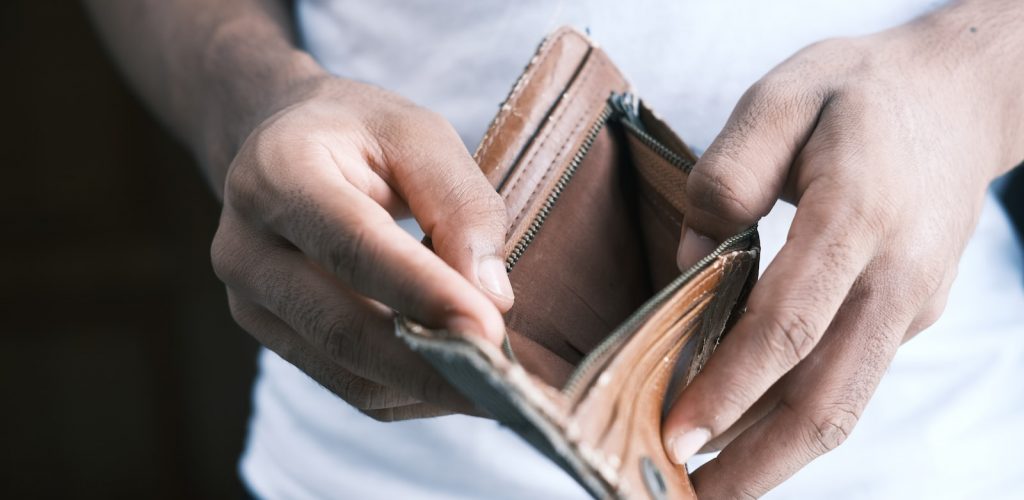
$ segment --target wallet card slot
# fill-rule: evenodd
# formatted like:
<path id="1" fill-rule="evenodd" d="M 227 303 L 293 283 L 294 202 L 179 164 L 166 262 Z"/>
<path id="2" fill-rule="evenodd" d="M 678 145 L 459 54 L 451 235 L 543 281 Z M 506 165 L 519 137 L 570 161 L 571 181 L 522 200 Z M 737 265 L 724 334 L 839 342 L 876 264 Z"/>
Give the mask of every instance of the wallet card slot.
<path id="1" fill-rule="evenodd" d="M 592 146 L 598 135 L 605 126 L 613 111 L 612 106 L 606 106 L 597 119 L 591 126 L 582 143 L 545 198 L 536 214 L 534 215 L 521 238 L 515 244 L 506 259 L 506 271 L 510 272 L 536 237 L 563 192 L 573 177 Z"/>
<path id="2" fill-rule="evenodd" d="M 652 203 L 669 208 L 673 219 L 681 222 L 685 208 L 685 191 L 688 174 L 658 154 L 647 145 L 630 132 L 630 128 L 626 125 L 626 143 L 629 147 L 636 172 L 648 188 L 642 192 L 650 198 Z"/>
<path id="3" fill-rule="evenodd" d="M 632 100 L 629 94 L 613 94 L 588 128 L 564 167 L 554 172 L 556 176 L 538 196 L 518 240 L 510 246 L 505 264 L 515 287 L 544 288 L 544 294 L 516 292 L 518 302 L 506 316 L 510 336 L 518 338 L 507 343 L 505 353 L 565 392 L 573 395 L 576 385 L 620 345 L 664 299 L 714 259 L 677 276 L 673 252 L 682 218 L 681 198 L 669 196 L 672 191 L 681 197 L 690 156 L 677 154 L 634 123 L 636 115 L 622 103 Z M 545 356 L 518 356 L 518 346 L 547 348 L 574 367 L 569 374 L 536 364 Z M 588 263 L 586 267 L 559 267 L 558 262 Z M 571 193 L 567 208 L 556 211 L 567 191 Z M 558 227 L 540 233 L 552 219 Z M 600 256 L 609 257 L 619 255 L 611 261 L 593 260 Z M 575 188 L 577 175 L 583 175 L 582 185 Z M 516 267 L 525 259 L 529 261 L 525 269 Z M 590 219 L 580 217 L 583 206 Z M 539 240 L 543 243 L 535 250 L 531 250 Z M 590 155 L 596 144 L 598 152 Z M 726 245 L 736 245 L 731 238 Z"/>
<path id="4" fill-rule="evenodd" d="M 756 225 L 723 241 L 716 249 L 696 263 L 647 301 L 639 308 L 602 342 L 589 353 L 577 366 L 563 388 L 563 392 L 572 400 L 578 400 L 582 391 L 586 386 L 583 382 L 593 379 L 595 372 L 602 367 L 616 350 L 637 331 L 649 315 L 655 311 L 678 290 L 689 283 L 698 274 L 726 252 L 749 247 L 756 234 Z"/>
<path id="5" fill-rule="evenodd" d="M 667 285 L 679 274 L 676 258 L 682 225 L 682 217 L 644 181 L 639 178 L 636 200 L 638 221 L 647 253 L 648 273 L 652 286 L 652 290 L 657 290 Z"/>
<path id="6" fill-rule="evenodd" d="M 540 194 L 536 216 L 525 221 L 531 225 L 523 238 L 514 245 L 509 275 L 518 301 L 505 315 L 510 338 L 509 344 L 516 359 L 531 372 L 538 375 L 554 387 L 561 387 L 574 367 L 633 311 L 653 294 L 654 288 L 648 276 L 649 268 L 644 236 L 637 211 L 636 177 L 628 160 L 628 152 L 619 130 L 604 127 L 611 112 L 604 112 L 590 130 L 594 131 L 569 158 L 570 164 L 559 169 L 560 177 Z M 542 357 L 520 349 L 540 346 L 549 350 L 567 363 L 567 369 L 559 374 L 544 364 Z"/>

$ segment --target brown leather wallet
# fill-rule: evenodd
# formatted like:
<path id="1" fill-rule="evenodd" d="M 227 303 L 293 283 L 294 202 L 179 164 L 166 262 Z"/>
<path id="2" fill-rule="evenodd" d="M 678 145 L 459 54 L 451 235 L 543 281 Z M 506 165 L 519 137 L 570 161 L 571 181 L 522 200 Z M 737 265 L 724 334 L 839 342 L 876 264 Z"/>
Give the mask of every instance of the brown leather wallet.
<path id="1" fill-rule="evenodd" d="M 479 407 L 512 429 L 565 470 L 597 498 L 694 498 L 685 468 L 672 464 L 661 443 L 661 421 L 668 404 L 702 367 L 724 333 L 743 310 L 747 295 L 756 278 L 759 246 L 755 227 L 729 238 L 696 265 L 680 273 L 674 257 L 684 220 L 684 184 L 696 158 L 676 135 L 632 93 L 629 84 L 602 50 L 581 33 L 564 27 L 545 39 L 506 99 L 474 156 L 482 169 L 505 200 L 511 224 L 507 234 L 506 265 L 517 301 L 505 317 L 508 333 L 502 350 L 461 332 L 430 329 L 402 316 L 396 317 L 396 332 Z"/>

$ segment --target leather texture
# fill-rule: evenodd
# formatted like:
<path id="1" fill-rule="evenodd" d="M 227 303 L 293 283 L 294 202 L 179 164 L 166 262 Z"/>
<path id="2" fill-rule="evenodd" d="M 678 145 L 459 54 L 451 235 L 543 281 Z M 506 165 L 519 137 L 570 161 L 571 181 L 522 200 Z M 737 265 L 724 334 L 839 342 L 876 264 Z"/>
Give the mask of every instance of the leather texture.
<path id="1" fill-rule="evenodd" d="M 694 267 L 681 273 L 675 265 L 675 251 L 685 220 L 683 212 L 686 176 L 696 159 L 681 140 L 641 102 L 631 97 L 629 83 L 599 47 L 581 33 L 564 27 L 545 39 L 497 114 L 474 157 L 505 201 L 510 221 L 505 252 L 517 303 L 506 315 L 508 346 L 504 351 L 469 334 L 427 328 L 406 317 L 396 317 L 396 333 L 434 365 L 458 389 L 484 411 L 512 429 L 573 476 L 596 498 L 694 498 L 685 468 L 672 464 L 663 448 L 660 432 L 664 408 L 707 361 L 722 335 L 741 313 L 757 274 L 758 242 L 755 228 L 730 239 Z"/>

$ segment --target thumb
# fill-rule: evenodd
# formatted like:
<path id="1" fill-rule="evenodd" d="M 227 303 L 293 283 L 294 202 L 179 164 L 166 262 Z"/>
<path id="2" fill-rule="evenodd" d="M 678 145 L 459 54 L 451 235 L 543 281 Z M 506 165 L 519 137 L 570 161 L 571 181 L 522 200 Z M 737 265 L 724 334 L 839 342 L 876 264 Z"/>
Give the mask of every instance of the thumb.
<path id="1" fill-rule="evenodd" d="M 396 189 L 407 202 L 416 220 L 431 239 L 435 252 L 445 261 L 485 293 L 500 310 L 506 311 L 512 306 L 514 295 L 505 267 L 504 249 L 508 224 L 505 204 L 468 152 L 452 126 L 438 115 L 429 113 L 420 118 L 426 122 L 406 138 L 392 168 L 403 173 L 395 176 Z"/>
<path id="2" fill-rule="evenodd" d="M 795 159 L 815 127 L 824 98 L 818 93 L 804 90 L 800 83 L 770 74 L 753 85 L 741 98 L 723 129 L 691 171 L 687 180 L 685 203 L 685 219 L 676 261 L 680 269 L 686 269 L 708 254 L 723 240 L 751 226 L 769 212 L 781 193 Z"/>

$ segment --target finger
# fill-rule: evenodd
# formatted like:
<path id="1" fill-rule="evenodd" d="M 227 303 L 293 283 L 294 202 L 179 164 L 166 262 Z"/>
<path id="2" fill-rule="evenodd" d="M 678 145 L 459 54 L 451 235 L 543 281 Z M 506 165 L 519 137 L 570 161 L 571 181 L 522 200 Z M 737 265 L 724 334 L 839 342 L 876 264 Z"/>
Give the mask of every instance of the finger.
<path id="1" fill-rule="evenodd" d="M 700 498 L 752 498 L 759 497 L 782 482 L 815 458 L 837 447 L 849 436 L 900 344 L 903 334 L 914 314 L 895 310 L 885 294 L 877 293 L 869 297 L 851 301 L 814 354 L 782 380 L 784 388 L 778 405 L 763 419 L 741 434 L 714 459 L 693 473 L 692 478 Z"/>
<path id="2" fill-rule="evenodd" d="M 299 368 L 314 380 L 360 410 L 376 410 L 419 403 L 415 398 L 357 376 L 332 361 L 308 344 L 285 324 L 268 311 L 254 303 L 244 300 L 233 294 L 229 294 L 230 309 L 235 320 L 240 326 L 255 337 L 259 342 L 288 362 Z"/>
<path id="3" fill-rule="evenodd" d="M 395 174 L 390 182 L 409 205 L 415 218 L 431 240 L 435 251 L 472 283 L 485 292 L 501 310 L 508 311 L 514 300 L 512 288 L 506 273 L 504 249 L 508 224 L 505 204 L 470 155 L 452 126 L 439 115 L 426 111 L 414 113 L 399 129 L 382 134 L 382 159 Z"/>
<path id="4" fill-rule="evenodd" d="M 686 187 L 685 223 L 677 257 L 679 268 L 686 269 L 713 250 L 717 243 L 749 227 L 769 212 L 781 193 L 793 162 L 814 128 L 825 98 L 824 94 L 807 91 L 804 83 L 791 81 L 783 74 L 774 72 L 751 87 L 740 100 L 723 129 L 690 173 Z"/>
<path id="5" fill-rule="evenodd" d="M 678 463 L 682 463 L 714 437 L 725 431 L 782 376 L 810 353 L 820 339 L 854 283 L 875 252 L 879 238 L 875 214 L 866 213 L 865 199 L 849 192 L 836 172 L 811 180 L 803 193 L 787 242 L 751 293 L 746 311 L 703 370 L 683 393 L 667 417 L 664 428 L 667 449 Z M 813 163 L 836 164 L 836 157 L 849 154 L 815 145 L 813 137 L 807 145 L 821 152 L 816 157 L 804 160 Z"/>
<path id="6" fill-rule="evenodd" d="M 321 167 L 322 158 L 295 158 L 296 162 L 314 162 L 300 169 L 307 174 L 307 181 L 289 191 L 277 193 L 278 202 L 260 207 L 272 229 L 280 234 L 355 291 L 377 300 L 430 326 L 480 334 L 497 344 L 504 338 L 504 325 L 499 312 L 488 298 L 462 276 L 397 225 L 387 211 L 332 170 Z M 360 162 L 363 158 L 356 156 L 333 156 L 334 160 Z M 233 218 L 222 216 L 222 226 Z"/>
<path id="7" fill-rule="evenodd" d="M 451 409 L 429 403 L 415 403 L 409 405 L 383 409 L 367 410 L 361 410 L 361 412 L 379 421 L 388 422 L 450 415 L 456 412 Z M 494 418 L 475 407 L 469 408 L 459 408 L 457 413 L 484 418 Z"/>
<path id="8" fill-rule="evenodd" d="M 261 242 L 260 238 L 248 238 L 250 242 L 249 256 L 263 265 L 250 266 L 234 275 L 232 281 L 236 290 L 267 308 L 289 333 L 296 334 L 321 356 L 342 367 L 354 375 L 384 386 L 400 388 L 418 401 L 426 401 L 461 410 L 468 410 L 470 406 L 422 357 L 413 352 L 394 334 L 392 313 L 382 306 L 348 291 L 329 274 L 311 263 L 305 256 L 290 248 Z"/>
<path id="9" fill-rule="evenodd" d="M 376 420 L 383 422 L 389 422 L 448 415 L 452 413 L 450 410 L 427 403 L 417 403 L 409 405 L 391 408 L 368 410 L 360 410 L 365 414 Z"/>
<path id="10" fill-rule="evenodd" d="M 372 200 L 383 208 L 395 219 L 408 218 L 411 214 L 411 210 L 402 196 L 393 189 L 386 178 L 382 177 L 378 171 L 366 167 L 365 163 L 360 161 L 342 161 L 348 157 L 346 151 L 339 149 L 336 153 L 330 149 L 324 148 L 324 152 L 328 157 L 329 161 L 334 165 L 351 185 L 368 196 Z"/>
<path id="11" fill-rule="evenodd" d="M 741 434 L 772 412 L 779 403 L 784 377 L 777 383 L 756 402 L 730 427 L 710 440 L 698 453 L 709 453 L 719 451 L 726 447 Z"/>
<path id="12" fill-rule="evenodd" d="M 915 318 L 908 329 L 903 341 L 907 342 L 924 330 L 938 321 L 946 307 L 951 287 L 957 275 L 957 268 L 954 266 L 951 270 L 946 273 L 936 292 L 932 295 L 927 304 Z"/>

